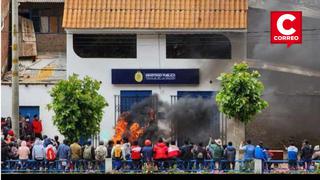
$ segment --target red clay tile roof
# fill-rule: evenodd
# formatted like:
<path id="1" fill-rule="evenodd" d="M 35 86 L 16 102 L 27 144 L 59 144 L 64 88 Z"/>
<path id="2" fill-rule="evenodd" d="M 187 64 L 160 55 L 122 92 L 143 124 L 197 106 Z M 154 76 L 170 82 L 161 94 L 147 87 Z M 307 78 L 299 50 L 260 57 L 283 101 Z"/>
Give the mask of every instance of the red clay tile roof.
<path id="1" fill-rule="evenodd" d="M 63 23 L 63 27 L 71 29 L 108 29 L 247 29 L 247 20 L 248 0 L 65 0 Z"/>

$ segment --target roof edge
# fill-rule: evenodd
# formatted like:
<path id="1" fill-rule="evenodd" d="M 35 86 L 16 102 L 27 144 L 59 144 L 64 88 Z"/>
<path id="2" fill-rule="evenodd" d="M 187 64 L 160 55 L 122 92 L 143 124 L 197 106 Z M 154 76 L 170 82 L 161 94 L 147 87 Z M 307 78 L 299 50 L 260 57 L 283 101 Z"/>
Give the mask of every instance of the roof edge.
<path id="1" fill-rule="evenodd" d="M 96 29 L 76 28 L 65 28 L 65 32 L 66 30 L 67 34 L 82 33 L 82 34 L 87 33 L 91 34 L 98 33 L 120 33 L 118 34 L 125 33 L 210 33 L 210 32 L 214 33 L 221 32 L 221 33 L 226 32 L 245 33 L 249 30 L 247 28 L 239 29 Z"/>

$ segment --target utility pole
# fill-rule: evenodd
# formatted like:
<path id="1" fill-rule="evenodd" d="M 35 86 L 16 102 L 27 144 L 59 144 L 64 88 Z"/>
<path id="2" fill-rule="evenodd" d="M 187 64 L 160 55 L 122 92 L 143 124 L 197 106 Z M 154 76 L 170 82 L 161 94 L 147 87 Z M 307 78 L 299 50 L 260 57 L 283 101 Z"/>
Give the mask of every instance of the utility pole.
<path id="1" fill-rule="evenodd" d="M 12 128 L 17 138 L 20 138 L 19 131 L 19 46 L 18 48 L 19 40 L 19 34 L 18 13 L 18 4 L 17 0 L 11 0 L 12 2 L 12 30 L 11 28 L 12 36 Z"/>

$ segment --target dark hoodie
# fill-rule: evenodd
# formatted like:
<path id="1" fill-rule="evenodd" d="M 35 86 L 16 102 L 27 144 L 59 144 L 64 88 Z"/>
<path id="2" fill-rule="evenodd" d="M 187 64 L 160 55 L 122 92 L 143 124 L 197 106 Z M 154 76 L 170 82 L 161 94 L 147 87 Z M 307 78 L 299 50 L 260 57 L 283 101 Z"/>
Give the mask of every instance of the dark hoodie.
<path id="1" fill-rule="evenodd" d="M 236 149 L 232 146 L 227 146 L 224 151 L 224 157 L 226 157 L 226 160 L 229 161 L 235 161 L 236 153 Z"/>
<path id="2" fill-rule="evenodd" d="M 312 158 L 313 150 L 311 145 L 307 144 L 308 145 L 304 145 L 302 148 L 301 153 L 301 159 L 304 160 L 311 160 Z"/>
<path id="3" fill-rule="evenodd" d="M 154 148 L 153 150 L 154 152 L 154 159 L 166 159 L 168 156 L 168 148 L 165 143 L 157 143 Z"/>
<path id="4" fill-rule="evenodd" d="M 4 161 L 9 160 L 9 156 L 10 148 L 8 144 L 2 139 L 1 140 L 1 161 Z"/>
<path id="5" fill-rule="evenodd" d="M 188 160 L 192 159 L 193 155 L 191 149 L 194 147 L 191 145 L 185 145 L 187 144 L 184 145 L 180 148 L 181 152 L 181 159 L 184 160 Z"/>

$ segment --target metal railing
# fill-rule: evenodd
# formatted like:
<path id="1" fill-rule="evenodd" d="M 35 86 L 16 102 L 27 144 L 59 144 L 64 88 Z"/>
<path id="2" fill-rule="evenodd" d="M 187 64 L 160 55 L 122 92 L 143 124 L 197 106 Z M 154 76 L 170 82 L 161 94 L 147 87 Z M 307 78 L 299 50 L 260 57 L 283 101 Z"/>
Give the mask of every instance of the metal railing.
<path id="1" fill-rule="evenodd" d="M 44 160 L 40 161 L 34 160 L 9 160 L 1 162 L 1 172 L 4 173 L 25 173 L 23 172 L 32 173 L 51 173 L 72 172 L 79 173 L 90 172 L 99 173 L 105 172 L 105 166 L 104 168 L 105 162 L 103 161 L 98 161 L 94 160 L 90 161 L 86 160 L 78 160 L 74 161 L 70 160 L 60 160 L 50 161 Z"/>
<path id="2" fill-rule="evenodd" d="M 105 173 L 105 161 L 97 161 L 79 160 L 75 161 L 69 160 L 44 161 L 28 160 L 8 160 L 1 163 L 1 173 L 59 173 L 63 172 L 68 173 Z M 254 173 L 254 165 L 252 160 L 251 162 L 251 166 L 248 168 L 246 163 L 250 161 L 238 160 L 234 161 L 234 168 L 229 168 L 229 161 L 221 160 L 218 165 L 214 160 L 205 160 L 201 161 L 193 160 L 186 161 L 178 159 L 177 160 L 153 161 L 151 162 L 152 172 L 207 172 L 212 173 L 219 172 L 226 173 L 230 172 L 237 173 Z M 288 169 L 288 160 L 271 160 L 264 163 L 263 173 L 275 173 L 280 172 L 285 173 L 312 172 L 320 171 L 320 160 L 315 160 L 310 163 L 318 166 L 309 170 L 302 169 L 292 170 Z M 123 160 L 121 163 L 121 168 L 117 171 L 124 173 L 132 172 L 139 173 L 146 171 L 145 167 L 145 162 L 141 161 Z M 115 170 L 115 159 L 112 162 L 112 169 Z M 297 161 L 297 167 L 303 163 L 303 161 Z"/>

